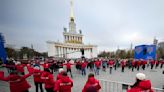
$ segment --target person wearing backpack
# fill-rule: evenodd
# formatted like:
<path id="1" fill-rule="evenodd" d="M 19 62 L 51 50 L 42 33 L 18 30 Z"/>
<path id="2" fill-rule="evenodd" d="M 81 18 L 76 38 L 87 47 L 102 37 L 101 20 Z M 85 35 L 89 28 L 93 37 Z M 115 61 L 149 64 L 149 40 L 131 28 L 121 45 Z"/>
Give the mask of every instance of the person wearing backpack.
<path id="1" fill-rule="evenodd" d="M 91 73 L 88 75 L 88 79 L 85 85 L 84 84 L 84 89 L 83 87 L 82 92 L 100 92 L 98 91 L 102 88 L 101 87 L 99 83 L 99 81 L 94 78 L 94 75 L 95 74 Z"/>

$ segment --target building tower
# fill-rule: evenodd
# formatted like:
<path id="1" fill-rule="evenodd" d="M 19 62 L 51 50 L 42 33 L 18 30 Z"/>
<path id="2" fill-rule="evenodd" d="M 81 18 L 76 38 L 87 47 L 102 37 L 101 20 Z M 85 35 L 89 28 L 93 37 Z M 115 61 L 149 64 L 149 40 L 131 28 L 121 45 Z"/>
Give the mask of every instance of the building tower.
<path id="1" fill-rule="evenodd" d="M 159 41 L 155 38 L 157 37 L 154 37 L 153 44 L 157 46 L 158 42 Z"/>
<path id="2" fill-rule="evenodd" d="M 82 57 L 90 58 L 97 57 L 97 45 L 85 44 L 83 42 L 83 38 L 82 31 L 80 30 L 77 31 L 76 26 L 74 12 L 74 4 L 73 0 L 70 0 L 70 8 L 69 25 L 68 30 L 67 32 L 67 28 L 64 28 L 63 34 L 64 40 L 64 42 L 59 42 L 47 41 L 48 47 L 48 56 L 50 57 L 54 57 L 59 58 L 57 57 L 64 58 L 80 58 L 82 54 L 84 56 Z M 84 53 L 85 50 L 85 55 Z"/>
<path id="3" fill-rule="evenodd" d="M 74 15 L 73 4 L 73 0 L 70 0 L 70 16 L 69 25 L 69 29 L 68 33 L 66 28 L 64 28 L 63 37 L 64 35 L 64 41 L 65 43 L 69 43 L 82 44 L 83 42 L 83 37 L 82 32 L 80 29 L 78 33 L 76 31 L 76 25 Z"/>

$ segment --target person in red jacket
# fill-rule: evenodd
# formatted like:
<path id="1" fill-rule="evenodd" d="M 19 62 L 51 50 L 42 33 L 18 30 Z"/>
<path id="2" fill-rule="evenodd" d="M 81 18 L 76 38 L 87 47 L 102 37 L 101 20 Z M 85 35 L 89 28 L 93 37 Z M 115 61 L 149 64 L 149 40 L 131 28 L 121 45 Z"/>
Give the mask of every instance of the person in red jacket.
<path id="1" fill-rule="evenodd" d="M 95 74 L 99 75 L 99 71 L 100 67 L 101 64 L 99 60 L 96 60 L 94 64 L 95 64 Z"/>
<path id="2" fill-rule="evenodd" d="M 4 77 L 4 72 L 2 71 L 0 71 L 0 80 L 8 82 L 10 87 L 10 92 L 30 92 L 28 90 L 31 86 L 30 85 L 26 80 L 26 78 L 32 75 L 32 73 L 29 73 L 22 76 L 18 75 L 19 74 L 15 71 L 11 72 L 7 77 Z"/>
<path id="3" fill-rule="evenodd" d="M 122 60 L 121 63 L 122 68 L 122 72 L 124 72 L 124 68 L 126 65 L 126 60 Z"/>
<path id="4" fill-rule="evenodd" d="M 153 60 L 150 61 L 151 66 L 151 70 L 152 70 L 155 64 L 155 61 Z"/>
<path id="5" fill-rule="evenodd" d="M 61 68 L 60 67 L 59 72 L 56 79 L 57 80 L 61 79 L 62 75 L 62 73 L 65 71 L 63 70 L 65 69 Z"/>
<path id="6" fill-rule="evenodd" d="M 88 79 L 85 85 L 84 84 L 84 89 L 83 87 L 82 92 L 100 92 L 98 91 L 102 88 L 101 87 L 99 83 L 99 81 L 94 78 L 94 75 L 95 74 L 91 73 L 88 75 Z"/>
<path id="7" fill-rule="evenodd" d="M 110 70 L 110 75 L 112 73 L 112 69 L 114 65 L 114 61 L 113 60 L 109 60 L 108 63 Z"/>
<path id="8" fill-rule="evenodd" d="M 134 70 L 135 64 L 135 60 L 132 60 L 131 65 L 132 63 L 132 73 Z"/>
<path id="9" fill-rule="evenodd" d="M 41 80 L 42 78 L 44 85 L 45 83 L 45 88 L 47 92 L 53 92 L 53 88 L 55 84 L 54 78 L 53 77 L 53 73 L 52 75 L 49 69 L 45 69 L 41 76 Z"/>
<path id="10" fill-rule="evenodd" d="M 145 60 L 143 60 L 141 64 L 142 64 L 142 69 L 145 70 L 145 65 L 146 67 L 147 61 Z"/>
<path id="11" fill-rule="evenodd" d="M 164 60 L 161 59 L 160 61 L 161 65 L 160 68 L 162 68 L 164 64 Z"/>
<path id="12" fill-rule="evenodd" d="M 83 60 L 81 64 L 81 67 L 82 75 L 84 75 L 85 77 L 86 73 L 86 69 L 85 69 L 87 65 L 87 63 Z"/>
<path id="13" fill-rule="evenodd" d="M 136 63 L 137 61 L 137 71 L 139 71 L 141 63 L 141 60 L 137 60 Z"/>
<path id="14" fill-rule="evenodd" d="M 67 76 L 67 72 L 63 72 L 62 75 L 61 79 L 57 80 L 54 87 L 54 91 L 57 92 L 71 92 L 71 88 L 73 87 L 73 81 Z"/>
<path id="15" fill-rule="evenodd" d="M 70 63 L 70 60 L 68 60 L 66 64 L 62 64 L 65 65 L 66 65 L 67 73 L 70 72 L 71 78 L 73 77 L 71 70 L 71 65 L 74 65 Z"/>
<path id="16" fill-rule="evenodd" d="M 43 64 L 40 64 L 43 66 L 44 70 L 49 69 L 50 65 L 47 61 Z"/>
<path id="17" fill-rule="evenodd" d="M 24 69 L 25 65 L 23 64 L 20 63 L 22 62 L 17 62 L 16 65 L 16 69 L 18 72 L 19 73 L 22 75 L 26 74 L 24 73 Z"/>
<path id="18" fill-rule="evenodd" d="M 155 66 L 156 70 L 159 65 L 159 61 L 157 59 L 155 62 Z"/>
<path id="19" fill-rule="evenodd" d="M 136 76 L 136 81 L 132 87 L 131 85 L 131 89 L 127 90 L 127 92 L 153 92 L 153 90 L 151 88 L 151 84 L 150 80 L 146 80 L 146 78 L 145 74 L 141 73 L 137 73 Z"/>
<path id="20" fill-rule="evenodd" d="M 43 92 L 43 87 L 42 86 L 43 80 L 41 79 L 42 71 L 41 71 L 39 66 L 35 66 L 33 71 L 34 83 L 36 88 L 36 92 L 38 92 L 38 88 L 40 85 L 40 91 Z"/>

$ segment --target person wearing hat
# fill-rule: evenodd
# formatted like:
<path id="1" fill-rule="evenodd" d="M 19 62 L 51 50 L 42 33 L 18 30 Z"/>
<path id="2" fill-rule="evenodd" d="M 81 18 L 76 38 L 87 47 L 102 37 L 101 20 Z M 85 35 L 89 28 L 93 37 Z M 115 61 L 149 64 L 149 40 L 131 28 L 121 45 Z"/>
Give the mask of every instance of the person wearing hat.
<path id="1" fill-rule="evenodd" d="M 57 80 L 61 79 L 62 75 L 62 73 L 65 71 L 63 70 L 65 69 L 61 68 L 60 67 L 59 72 L 56 79 Z"/>
<path id="2" fill-rule="evenodd" d="M 24 72 L 24 70 L 25 64 L 20 64 L 22 63 L 18 61 L 16 64 L 16 68 L 17 72 L 21 74 L 22 75 L 26 74 Z"/>
<path id="3" fill-rule="evenodd" d="M 40 85 L 40 91 L 43 92 L 43 86 L 42 88 L 43 79 L 42 81 L 41 76 L 43 71 L 41 71 L 39 66 L 35 66 L 33 69 L 33 73 L 34 83 L 36 88 L 36 92 L 38 92 L 38 88 Z"/>
<path id="4" fill-rule="evenodd" d="M 136 76 L 136 83 L 135 81 L 134 85 L 131 86 L 131 89 L 127 90 L 127 92 L 154 92 L 151 88 L 151 84 L 150 80 L 146 80 L 146 75 L 142 73 L 137 73 Z"/>

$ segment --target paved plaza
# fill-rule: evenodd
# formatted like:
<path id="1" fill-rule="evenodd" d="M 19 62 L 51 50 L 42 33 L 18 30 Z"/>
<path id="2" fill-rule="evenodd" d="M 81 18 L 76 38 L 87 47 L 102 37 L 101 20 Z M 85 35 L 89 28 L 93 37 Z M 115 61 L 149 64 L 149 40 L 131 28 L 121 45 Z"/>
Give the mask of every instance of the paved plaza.
<path id="1" fill-rule="evenodd" d="M 144 71 L 140 69 L 140 71 L 134 70 L 136 71 L 132 72 L 127 68 L 125 68 L 125 72 L 123 73 L 121 72 L 121 68 L 119 68 L 115 71 L 114 69 L 112 73 L 113 74 L 109 74 L 109 70 L 108 68 L 106 72 L 105 72 L 101 70 L 100 71 L 100 75 L 96 75 L 96 78 L 99 79 L 110 80 L 120 82 L 131 83 L 132 85 L 135 81 L 135 74 L 139 72 L 142 72 L 146 74 L 148 80 L 149 79 L 150 79 L 152 83 L 152 86 L 158 88 L 162 88 L 164 84 L 164 74 L 162 74 L 162 72 L 164 68 L 162 69 L 158 68 L 153 70 L 150 69 L 150 66 L 148 69 L 147 67 L 145 71 L 144 69 Z M 77 72 L 74 66 L 72 66 L 73 77 L 73 81 L 74 85 L 72 89 L 72 92 L 81 92 L 84 85 L 87 79 L 87 76 L 83 76 Z M 7 82 L 0 81 L 0 92 L 9 92 L 9 86 Z M 30 92 L 35 92 L 35 87 L 33 82 L 33 78 L 32 76 L 27 79 L 28 81 L 32 86 L 30 89 Z M 7 69 L 3 68 L 0 68 L 0 70 L 6 71 L 5 72 L 5 77 L 7 74 Z M 56 80 L 56 77 L 57 73 L 54 73 L 54 77 Z M 87 73 L 88 75 L 89 71 L 87 68 Z"/>

